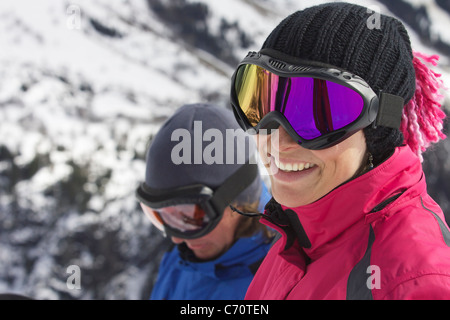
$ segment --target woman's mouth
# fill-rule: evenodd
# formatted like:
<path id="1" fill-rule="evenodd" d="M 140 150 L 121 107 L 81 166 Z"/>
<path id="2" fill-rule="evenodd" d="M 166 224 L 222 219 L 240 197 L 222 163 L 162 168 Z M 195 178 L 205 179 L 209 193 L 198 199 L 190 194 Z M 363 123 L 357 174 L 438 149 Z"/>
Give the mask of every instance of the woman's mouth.
<path id="1" fill-rule="evenodd" d="M 270 172 L 273 177 L 277 180 L 290 183 L 295 181 L 306 177 L 315 172 L 318 167 L 316 164 L 308 162 L 296 161 L 284 159 L 278 159 L 270 155 Z"/>
<path id="2" fill-rule="evenodd" d="M 286 161 L 286 162 L 280 160 L 273 157 L 271 157 L 277 168 L 285 172 L 296 172 L 306 170 L 311 168 L 315 166 L 315 164 L 307 162 L 290 162 Z"/>

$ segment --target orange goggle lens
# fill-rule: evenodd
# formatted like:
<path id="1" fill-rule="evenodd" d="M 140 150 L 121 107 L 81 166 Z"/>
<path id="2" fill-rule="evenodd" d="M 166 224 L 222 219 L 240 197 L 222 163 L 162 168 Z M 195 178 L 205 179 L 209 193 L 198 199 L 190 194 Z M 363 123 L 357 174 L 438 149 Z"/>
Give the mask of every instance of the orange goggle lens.
<path id="1" fill-rule="evenodd" d="M 197 232 L 207 226 L 210 220 L 203 209 L 197 204 L 185 204 L 177 205 L 156 209 L 151 208 L 141 203 L 141 207 L 146 215 L 150 220 L 159 230 L 164 231 L 164 224 L 179 231 L 188 233 L 193 232 Z"/>

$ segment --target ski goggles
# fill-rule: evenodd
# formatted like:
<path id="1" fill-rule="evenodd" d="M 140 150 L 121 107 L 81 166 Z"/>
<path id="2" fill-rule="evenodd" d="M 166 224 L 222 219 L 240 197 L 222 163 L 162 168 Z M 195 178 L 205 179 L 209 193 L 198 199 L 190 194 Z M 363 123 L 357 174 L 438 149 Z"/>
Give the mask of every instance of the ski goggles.
<path id="1" fill-rule="evenodd" d="M 399 128 L 404 101 L 402 97 L 380 92 L 380 98 L 361 77 L 328 65 L 302 61 L 280 53 L 271 49 L 264 49 L 259 52 L 250 52 L 238 66 L 232 78 L 231 102 L 236 119 L 244 130 L 254 129 L 258 134 L 261 129 L 276 129 L 281 125 L 295 141 L 304 148 L 316 150 L 330 147 L 342 141 L 359 130 L 371 125 Z"/>
<path id="2" fill-rule="evenodd" d="M 136 192 L 136 196 L 144 213 L 157 228 L 166 236 L 172 236 L 187 239 L 192 239 L 201 237 L 212 231 L 220 221 L 227 206 L 243 191 L 254 181 L 258 174 L 258 165 L 248 162 L 243 165 L 222 184 L 221 186 L 214 190 L 207 186 L 199 184 L 194 185 L 168 189 L 157 189 L 149 187 L 146 183 L 141 183 Z"/>

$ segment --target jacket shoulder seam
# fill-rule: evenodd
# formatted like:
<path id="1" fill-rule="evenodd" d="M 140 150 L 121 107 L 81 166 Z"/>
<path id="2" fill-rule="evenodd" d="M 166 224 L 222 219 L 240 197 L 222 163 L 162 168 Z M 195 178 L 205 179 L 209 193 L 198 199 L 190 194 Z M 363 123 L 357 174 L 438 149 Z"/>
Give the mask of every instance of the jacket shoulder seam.
<path id="1" fill-rule="evenodd" d="M 426 272 L 428 273 L 423 273 L 411 276 L 410 275 L 407 279 L 403 280 L 396 284 L 390 289 L 380 297 L 378 297 L 374 296 L 375 300 L 382 300 L 384 299 L 391 294 L 399 287 L 407 283 L 423 277 L 432 276 L 445 277 L 450 279 L 450 274 L 448 274 L 437 272 Z"/>
<path id="2" fill-rule="evenodd" d="M 437 222 L 438 224 L 438 226 L 441 232 L 442 239 L 449 248 L 450 246 L 450 232 L 447 227 L 444 221 L 433 211 L 425 206 L 422 196 L 420 196 L 420 200 L 422 208 L 431 213 Z"/>

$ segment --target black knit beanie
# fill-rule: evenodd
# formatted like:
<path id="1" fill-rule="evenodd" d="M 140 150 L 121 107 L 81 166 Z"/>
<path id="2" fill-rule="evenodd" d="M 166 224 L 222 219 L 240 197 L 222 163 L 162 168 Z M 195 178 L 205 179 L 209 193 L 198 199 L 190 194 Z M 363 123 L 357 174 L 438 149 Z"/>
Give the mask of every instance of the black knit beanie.
<path id="1" fill-rule="evenodd" d="M 400 21 L 392 17 L 380 14 L 373 16 L 374 12 L 362 6 L 341 2 L 323 4 L 298 11 L 284 19 L 270 34 L 263 45 L 262 49 L 269 48 L 300 59 L 325 63 L 345 70 L 360 76 L 366 81 L 378 95 L 381 91 L 403 97 L 406 103 L 413 97 L 415 90 L 415 71 L 413 65 L 413 56 L 409 37 L 405 28 Z M 374 163 L 378 164 L 391 155 L 395 148 L 403 144 L 403 136 L 400 130 L 383 127 L 375 128 L 369 127 L 364 129 L 368 151 L 374 156 Z M 371 19 L 379 19 L 379 25 L 371 23 Z"/>

